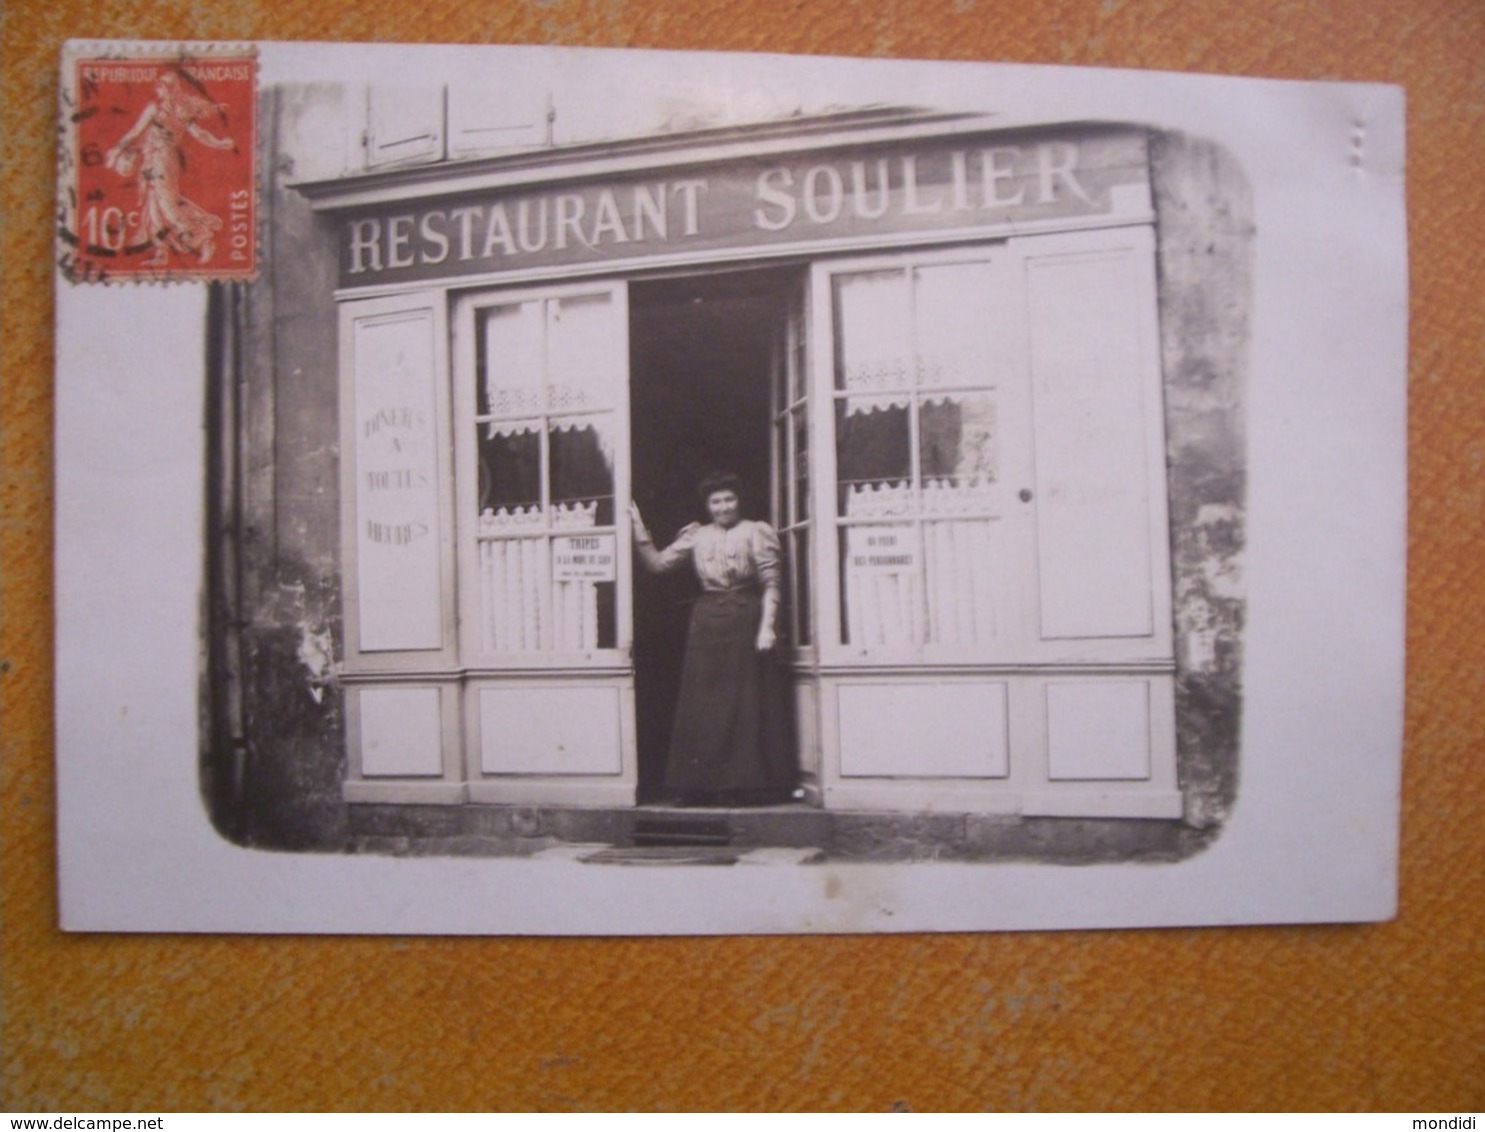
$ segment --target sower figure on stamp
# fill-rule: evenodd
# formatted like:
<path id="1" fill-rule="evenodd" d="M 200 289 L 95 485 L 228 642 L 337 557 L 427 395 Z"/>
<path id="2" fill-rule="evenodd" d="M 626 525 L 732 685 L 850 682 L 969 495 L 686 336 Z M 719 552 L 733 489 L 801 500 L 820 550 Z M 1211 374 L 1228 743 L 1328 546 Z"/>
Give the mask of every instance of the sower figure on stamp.
<path id="1" fill-rule="evenodd" d="M 182 147 L 186 135 L 213 149 L 234 150 L 234 141 L 213 134 L 200 123 L 210 115 L 225 118 L 221 106 L 196 91 L 186 89 L 179 73 L 167 70 L 156 83 L 154 100 L 145 106 L 132 128 L 107 152 L 105 164 L 124 177 L 135 177 L 138 189 L 139 219 L 129 238 L 137 246 L 154 246 L 155 251 L 148 262 L 152 265 L 166 264 L 169 251 L 196 256 L 202 264 L 209 262 L 215 252 L 215 236 L 223 221 L 182 195 L 180 181 L 186 162 Z"/>
<path id="2" fill-rule="evenodd" d="M 631 503 L 634 536 L 640 560 L 653 574 L 675 570 L 690 562 L 703 588 L 691 618 L 665 778 L 665 792 L 679 805 L 761 805 L 789 800 L 797 780 L 788 707 L 786 676 L 775 653 L 777 617 L 780 599 L 780 542 L 770 525 L 742 518 L 738 476 L 718 473 L 703 480 L 698 490 L 712 522 L 688 524 L 666 549 L 657 550 L 637 508 Z"/>

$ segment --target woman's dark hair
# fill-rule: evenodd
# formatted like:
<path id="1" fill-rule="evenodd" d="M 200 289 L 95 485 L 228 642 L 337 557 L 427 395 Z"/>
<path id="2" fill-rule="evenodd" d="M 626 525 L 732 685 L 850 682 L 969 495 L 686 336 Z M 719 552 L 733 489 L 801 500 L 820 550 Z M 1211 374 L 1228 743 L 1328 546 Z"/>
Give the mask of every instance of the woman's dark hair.
<path id="1" fill-rule="evenodd" d="M 741 478 L 735 473 L 728 471 L 711 472 L 700 480 L 697 489 L 700 500 L 703 504 L 707 503 L 712 495 L 720 491 L 729 491 L 736 495 L 740 502 L 743 496 Z"/>

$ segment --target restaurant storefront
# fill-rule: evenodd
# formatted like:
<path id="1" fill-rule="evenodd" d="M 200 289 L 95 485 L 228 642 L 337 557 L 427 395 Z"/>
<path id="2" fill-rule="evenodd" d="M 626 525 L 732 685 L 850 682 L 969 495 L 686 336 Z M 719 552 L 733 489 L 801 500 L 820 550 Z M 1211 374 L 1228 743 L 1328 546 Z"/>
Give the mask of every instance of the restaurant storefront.
<path id="1" fill-rule="evenodd" d="M 1177 770 L 1178 667 L 1215 669 L 1196 580 L 1205 567 L 1173 562 L 1172 482 L 1167 394 L 1171 330 L 1163 334 L 1150 132 L 1094 122 L 997 131 L 980 119 L 914 114 L 857 114 L 385 168 L 294 186 L 336 241 L 341 642 L 334 682 L 344 698 L 344 799 L 353 805 L 630 807 L 656 799 L 683 648 L 687 589 L 641 575 L 631 555 L 630 500 L 662 541 L 697 515 L 693 484 L 719 466 L 742 475 L 748 511 L 778 528 L 786 556 L 781 645 L 792 679 L 795 734 L 806 804 L 829 810 L 927 811 L 1095 818 L 1180 818 L 1187 808 Z"/>

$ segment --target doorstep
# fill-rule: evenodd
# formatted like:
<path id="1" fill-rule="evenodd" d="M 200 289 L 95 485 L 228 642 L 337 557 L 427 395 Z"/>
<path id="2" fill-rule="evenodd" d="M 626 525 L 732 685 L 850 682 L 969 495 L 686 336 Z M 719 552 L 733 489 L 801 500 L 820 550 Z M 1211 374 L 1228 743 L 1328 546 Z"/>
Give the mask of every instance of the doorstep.
<path id="1" fill-rule="evenodd" d="M 555 806 L 359 804 L 350 806 L 351 851 L 406 856 L 489 856 L 579 860 L 591 864 L 716 864 L 811 863 L 824 860 L 901 861 L 926 860 L 985 860 L 1015 853 L 1014 835 L 1024 819 L 1002 815 L 824 810 L 799 802 L 773 806 L 724 808 L 644 805 L 619 809 Z"/>
<path id="2" fill-rule="evenodd" d="M 581 864 L 647 867 L 681 866 L 782 865 L 818 864 L 826 860 L 826 854 L 819 848 L 685 846 L 643 846 L 561 845 L 534 854 L 532 859 L 573 861 Z"/>
<path id="3" fill-rule="evenodd" d="M 618 808 L 489 804 L 437 805 L 365 803 L 349 806 L 350 834 L 344 847 L 349 852 L 401 856 L 456 856 L 522 858 L 565 856 L 591 864 L 736 863 L 809 863 L 817 861 L 879 863 L 1028 861 L 1077 865 L 1105 862 L 1176 862 L 1202 850 L 1211 839 L 1211 832 L 1168 819 L 1080 818 L 972 813 L 822 810 L 803 803 L 751 808 L 683 808 L 653 805 Z"/>

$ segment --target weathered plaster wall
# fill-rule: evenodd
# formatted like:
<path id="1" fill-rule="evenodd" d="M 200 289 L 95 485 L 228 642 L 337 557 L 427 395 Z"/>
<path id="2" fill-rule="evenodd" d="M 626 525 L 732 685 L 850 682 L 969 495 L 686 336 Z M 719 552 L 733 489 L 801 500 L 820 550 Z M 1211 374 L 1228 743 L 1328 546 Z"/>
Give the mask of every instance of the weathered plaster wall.
<path id="1" fill-rule="evenodd" d="M 306 160 L 325 156 L 304 141 L 306 120 L 341 112 L 342 94 L 334 87 L 297 87 L 263 92 L 262 200 L 268 264 L 257 282 L 242 288 L 239 413 L 232 423 L 241 438 L 235 485 L 221 485 L 236 495 L 241 555 L 241 707 L 247 743 L 237 793 L 218 806 L 217 827 L 247 844 L 286 849 L 339 848 L 349 830 L 340 788 L 344 773 L 343 698 L 335 677 L 341 644 L 338 382 L 335 305 L 336 255 L 333 232 L 290 186 L 304 175 Z"/>

